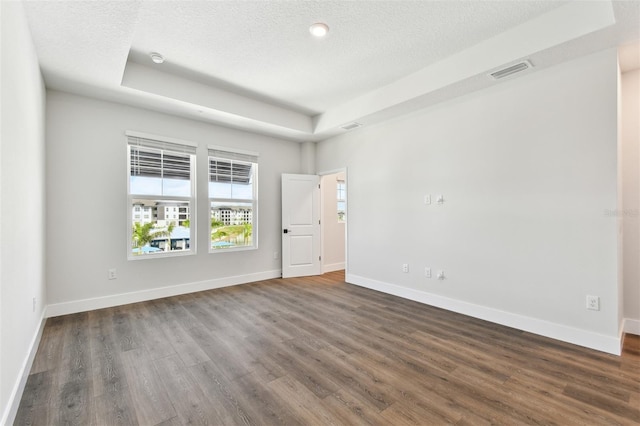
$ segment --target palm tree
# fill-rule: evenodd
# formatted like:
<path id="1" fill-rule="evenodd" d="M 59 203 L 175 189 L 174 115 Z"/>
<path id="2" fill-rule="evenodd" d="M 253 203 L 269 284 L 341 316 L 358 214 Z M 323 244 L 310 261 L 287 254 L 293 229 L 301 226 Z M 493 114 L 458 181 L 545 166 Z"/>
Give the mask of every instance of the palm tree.
<path id="1" fill-rule="evenodd" d="M 162 236 L 166 236 L 167 238 L 165 247 L 169 248 L 164 250 L 166 251 L 170 251 L 171 249 L 171 235 L 175 227 L 175 223 L 174 222 L 170 222 L 167 228 L 167 229 Z"/>
<path id="2" fill-rule="evenodd" d="M 132 229 L 132 240 L 134 247 L 139 249 L 138 254 L 142 253 L 141 248 L 148 244 L 154 240 L 166 236 L 170 236 L 175 224 L 171 223 L 166 230 L 154 230 L 155 224 L 151 222 L 143 224 L 135 222 Z"/>
<path id="3" fill-rule="evenodd" d="M 243 225 L 243 234 L 244 244 L 247 245 L 248 245 L 249 238 L 251 237 L 252 233 L 252 224 L 250 223 L 246 223 L 244 224 Z"/>

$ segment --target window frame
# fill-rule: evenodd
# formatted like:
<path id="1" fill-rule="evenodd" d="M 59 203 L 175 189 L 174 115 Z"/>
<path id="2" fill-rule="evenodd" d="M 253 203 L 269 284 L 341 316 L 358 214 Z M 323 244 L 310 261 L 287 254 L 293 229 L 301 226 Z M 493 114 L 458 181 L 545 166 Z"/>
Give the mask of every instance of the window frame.
<path id="1" fill-rule="evenodd" d="M 207 159 L 207 175 L 208 219 L 208 250 L 209 254 L 236 252 L 254 250 L 258 250 L 258 234 L 259 230 L 258 221 L 258 206 L 259 192 L 258 188 L 259 172 L 259 153 L 231 148 L 209 145 Z M 213 248 L 211 238 L 212 230 L 211 223 L 212 219 L 211 215 L 213 202 L 234 203 L 251 203 L 252 209 L 252 214 L 251 223 L 252 227 L 251 240 L 252 245 L 248 245 L 220 248 Z M 212 159 L 224 161 L 243 163 L 251 163 L 252 199 L 212 197 L 210 192 L 209 185 L 211 181 L 211 173 L 210 171 Z"/>
<path id="2" fill-rule="evenodd" d="M 127 260 L 136 260 L 159 259 L 171 257 L 188 256 L 197 254 L 197 240 L 196 223 L 197 201 L 196 197 L 197 191 L 197 143 L 172 138 L 133 131 L 126 131 L 127 164 L 126 169 L 127 175 L 126 179 L 127 185 Z M 189 209 L 189 219 L 190 223 L 189 232 L 189 250 L 178 250 L 156 253 L 152 255 L 135 255 L 132 250 L 133 218 L 134 200 L 151 201 L 169 201 L 186 202 Z M 172 146 L 181 146 L 190 155 L 190 196 L 163 195 L 131 194 L 131 146 L 138 146 L 183 154 L 179 149 L 171 149 Z M 157 146 L 147 146 L 139 140 L 154 142 Z M 157 221 L 157 217 L 151 217 L 152 221 Z M 144 209 L 141 209 L 141 216 L 144 216 Z M 138 143 L 131 142 L 138 139 Z"/>

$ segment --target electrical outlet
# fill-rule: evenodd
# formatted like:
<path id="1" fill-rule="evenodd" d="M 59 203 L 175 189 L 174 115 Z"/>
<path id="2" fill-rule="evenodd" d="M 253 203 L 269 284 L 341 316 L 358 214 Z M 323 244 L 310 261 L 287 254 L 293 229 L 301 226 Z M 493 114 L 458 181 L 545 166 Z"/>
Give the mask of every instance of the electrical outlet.
<path id="1" fill-rule="evenodd" d="M 424 204 L 426 205 L 430 205 L 431 203 L 431 195 L 425 195 L 424 198 Z"/>
<path id="2" fill-rule="evenodd" d="M 439 270 L 437 274 L 437 279 L 442 280 L 446 279 L 445 278 L 445 275 L 443 270 Z"/>
<path id="3" fill-rule="evenodd" d="M 111 280 L 115 280 L 117 277 L 116 269 L 114 268 L 108 270 L 108 279 Z"/>
<path id="4" fill-rule="evenodd" d="M 445 200 L 443 195 L 438 195 L 437 194 L 436 199 L 437 204 L 441 205 L 444 204 Z"/>
<path id="5" fill-rule="evenodd" d="M 586 298 L 586 307 L 588 310 L 592 310 L 599 311 L 600 309 L 600 301 L 598 296 L 587 295 Z"/>
<path id="6" fill-rule="evenodd" d="M 402 272 L 404 273 L 408 273 L 409 271 L 409 265 L 405 263 L 405 264 L 402 265 Z"/>
<path id="7" fill-rule="evenodd" d="M 427 267 L 425 267 L 425 272 L 424 270 L 425 276 L 425 277 L 429 278 L 433 277 L 432 276 L 431 268 Z"/>

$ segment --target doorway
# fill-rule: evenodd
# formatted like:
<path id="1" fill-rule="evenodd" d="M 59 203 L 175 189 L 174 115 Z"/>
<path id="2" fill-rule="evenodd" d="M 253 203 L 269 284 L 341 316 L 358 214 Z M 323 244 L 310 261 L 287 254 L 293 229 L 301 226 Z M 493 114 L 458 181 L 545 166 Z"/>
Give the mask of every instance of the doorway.
<path id="1" fill-rule="evenodd" d="M 345 269 L 346 265 L 347 221 L 348 221 L 347 208 L 347 177 L 346 170 L 340 170 L 320 175 L 321 181 L 321 257 L 322 273 L 330 272 Z"/>

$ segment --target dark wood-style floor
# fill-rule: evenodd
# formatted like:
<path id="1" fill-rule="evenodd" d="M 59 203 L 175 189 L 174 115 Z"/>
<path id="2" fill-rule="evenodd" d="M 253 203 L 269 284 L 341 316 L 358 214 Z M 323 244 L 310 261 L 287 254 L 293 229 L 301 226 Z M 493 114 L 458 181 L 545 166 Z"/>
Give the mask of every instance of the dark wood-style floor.
<path id="1" fill-rule="evenodd" d="M 14 424 L 180 425 L 185 424 L 241 425 L 302 424 L 308 425 L 497 424 L 558 424 L 562 425 L 629 424 L 640 423 L 640 339 L 628 336 L 624 355 L 618 357 L 548 339 L 347 284 L 342 273 L 332 273 L 319 277 L 268 281 L 48 319 Z"/>

